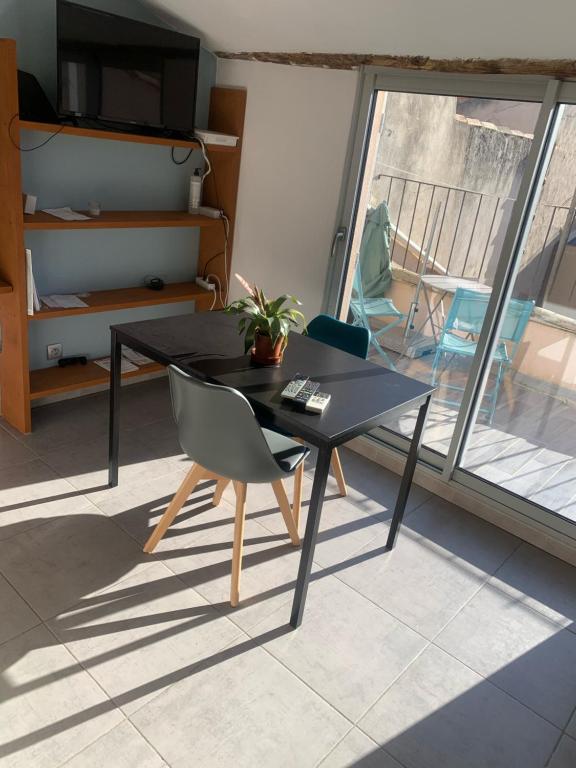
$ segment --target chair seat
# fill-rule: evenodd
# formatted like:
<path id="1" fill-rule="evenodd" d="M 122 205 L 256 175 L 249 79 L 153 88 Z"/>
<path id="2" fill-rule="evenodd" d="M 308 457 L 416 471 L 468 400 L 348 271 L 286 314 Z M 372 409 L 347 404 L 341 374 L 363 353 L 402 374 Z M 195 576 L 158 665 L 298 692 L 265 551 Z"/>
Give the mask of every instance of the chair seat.
<path id="1" fill-rule="evenodd" d="M 282 471 L 288 473 L 292 472 L 309 454 L 309 448 L 282 434 L 278 431 L 262 428 L 263 434 L 276 462 Z"/>
<path id="2" fill-rule="evenodd" d="M 476 354 L 477 342 L 469 339 L 465 339 L 449 332 L 445 332 L 438 348 L 442 351 L 472 357 Z M 509 358 L 506 345 L 503 341 L 499 343 L 492 359 L 498 362 L 508 362 Z"/>
<path id="3" fill-rule="evenodd" d="M 386 316 L 403 317 L 404 313 L 400 312 L 394 305 L 393 300 L 384 298 L 364 298 L 363 302 L 357 299 L 350 300 L 350 306 L 353 312 L 356 311 L 361 314 L 363 310 L 366 315 L 370 317 L 382 317 Z"/>

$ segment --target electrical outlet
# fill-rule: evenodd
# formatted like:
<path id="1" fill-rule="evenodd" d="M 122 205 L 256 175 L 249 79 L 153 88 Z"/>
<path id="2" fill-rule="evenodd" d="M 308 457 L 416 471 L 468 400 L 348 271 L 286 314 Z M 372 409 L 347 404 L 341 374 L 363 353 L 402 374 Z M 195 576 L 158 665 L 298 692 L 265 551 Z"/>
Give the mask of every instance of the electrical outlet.
<path id="1" fill-rule="evenodd" d="M 63 354 L 63 345 L 60 343 L 53 344 L 47 345 L 47 360 L 53 360 L 61 358 Z"/>

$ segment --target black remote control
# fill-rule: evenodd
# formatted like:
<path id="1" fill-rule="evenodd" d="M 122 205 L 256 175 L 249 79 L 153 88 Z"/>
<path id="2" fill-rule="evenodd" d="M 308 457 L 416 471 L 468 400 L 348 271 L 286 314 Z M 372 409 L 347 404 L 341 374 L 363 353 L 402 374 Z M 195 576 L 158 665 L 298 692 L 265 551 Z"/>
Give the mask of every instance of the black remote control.
<path id="1" fill-rule="evenodd" d="M 294 404 L 304 407 L 308 401 L 318 390 L 320 386 L 320 382 L 315 382 L 309 379 L 300 390 L 293 400 Z"/>

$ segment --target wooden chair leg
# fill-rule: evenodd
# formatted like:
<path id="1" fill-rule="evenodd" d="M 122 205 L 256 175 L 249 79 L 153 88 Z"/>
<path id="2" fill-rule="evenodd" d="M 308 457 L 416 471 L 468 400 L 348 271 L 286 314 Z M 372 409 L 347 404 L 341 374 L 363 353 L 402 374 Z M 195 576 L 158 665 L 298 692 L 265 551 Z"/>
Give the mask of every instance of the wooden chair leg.
<path id="1" fill-rule="evenodd" d="M 341 496 L 347 496 L 347 488 L 343 473 L 339 455 L 337 449 L 333 449 L 331 457 L 331 464 L 332 470 L 338 485 L 339 491 Z"/>
<path id="2" fill-rule="evenodd" d="M 292 509 L 294 521 L 297 531 L 299 530 L 300 516 L 301 512 L 302 490 L 304 471 L 304 462 L 301 462 L 295 471 L 294 478 L 293 504 Z"/>
<path id="3" fill-rule="evenodd" d="M 155 548 L 198 483 L 206 475 L 206 470 L 198 464 L 194 464 L 179 488 L 156 527 L 144 546 L 144 552 L 151 553 Z"/>
<path id="4" fill-rule="evenodd" d="M 220 477 L 217 481 L 217 483 L 212 502 L 214 506 L 218 506 L 221 502 L 223 494 L 225 490 L 231 481 L 228 478 Z"/>
<path id="5" fill-rule="evenodd" d="M 246 483 L 234 482 L 234 486 L 236 494 L 236 507 L 233 550 L 230 600 L 231 606 L 236 607 L 239 602 L 239 590 L 243 548 L 243 539 L 245 516 L 245 508 L 247 487 Z"/>
<path id="6" fill-rule="evenodd" d="M 300 540 L 297 528 L 288 499 L 281 480 L 277 480 L 271 484 L 285 522 L 293 545 L 298 547 L 300 544 Z"/>

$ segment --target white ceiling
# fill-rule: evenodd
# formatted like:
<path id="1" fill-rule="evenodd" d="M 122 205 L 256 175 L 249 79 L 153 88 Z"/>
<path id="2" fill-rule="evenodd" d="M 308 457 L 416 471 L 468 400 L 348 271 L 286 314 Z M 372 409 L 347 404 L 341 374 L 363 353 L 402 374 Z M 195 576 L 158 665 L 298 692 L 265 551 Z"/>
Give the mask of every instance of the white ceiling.
<path id="1" fill-rule="evenodd" d="M 236 52 L 243 51 L 414 54 L 438 57 L 495 57 L 574 58 L 576 50 L 576 3 L 572 0 L 430 0 L 145 0 L 165 19 L 180 28 L 200 32 L 206 47 L 218 51 Z"/>

